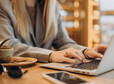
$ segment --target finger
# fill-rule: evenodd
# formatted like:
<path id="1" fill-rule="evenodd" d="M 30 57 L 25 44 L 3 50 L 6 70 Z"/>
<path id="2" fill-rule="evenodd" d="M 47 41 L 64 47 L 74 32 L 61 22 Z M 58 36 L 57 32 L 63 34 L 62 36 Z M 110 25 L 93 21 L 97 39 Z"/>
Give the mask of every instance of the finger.
<path id="1" fill-rule="evenodd" d="M 107 48 L 107 46 L 100 46 L 98 50 L 98 52 L 102 54 L 103 56 Z"/>
<path id="2" fill-rule="evenodd" d="M 102 44 L 98 45 L 101 47 L 107 48 L 109 46 Z"/>
<path id="3" fill-rule="evenodd" d="M 82 53 L 82 52 L 76 50 L 72 50 L 77 54 L 78 54 L 84 61 L 85 57 Z"/>
<path id="4" fill-rule="evenodd" d="M 100 49 L 100 50 L 104 50 L 104 51 L 109 47 L 107 45 L 101 44 L 93 48 L 97 51 Z"/>
<path id="5" fill-rule="evenodd" d="M 98 53 L 96 53 L 96 58 L 102 58 L 104 56 L 102 54 Z"/>
<path id="6" fill-rule="evenodd" d="M 102 58 L 104 56 L 102 54 L 95 52 L 93 52 L 94 58 Z"/>
<path id="7" fill-rule="evenodd" d="M 82 53 L 83 52 L 81 52 L 77 50 L 74 49 L 72 50 L 82 58 L 82 62 L 86 62 L 85 57 Z"/>
<path id="8" fill-rule="evenodd" d="M 79 55 L 72 51 L 70 51 L 69 53 L 68 51 L 68 56 L 71 57 L 73 57 L 81 61 L 83 60 Z"/>
<path id="9" fill-rule="evenodd" d="M 75 63 L 75 60 L 65 57 L 64 57 L 63 61 L 70 63 Z"/>

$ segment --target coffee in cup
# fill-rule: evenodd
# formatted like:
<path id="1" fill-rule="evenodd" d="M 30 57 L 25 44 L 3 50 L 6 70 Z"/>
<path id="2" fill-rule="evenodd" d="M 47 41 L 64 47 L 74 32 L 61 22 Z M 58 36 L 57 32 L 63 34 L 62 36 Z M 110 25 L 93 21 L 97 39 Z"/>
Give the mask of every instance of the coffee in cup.
<path id="1" fill-rule="evenodd" d="M 13 48 L 5 47 L 0 47 L 0 63 L 6 63 L 10 62 L 11 59 L 13 55 Z"/>

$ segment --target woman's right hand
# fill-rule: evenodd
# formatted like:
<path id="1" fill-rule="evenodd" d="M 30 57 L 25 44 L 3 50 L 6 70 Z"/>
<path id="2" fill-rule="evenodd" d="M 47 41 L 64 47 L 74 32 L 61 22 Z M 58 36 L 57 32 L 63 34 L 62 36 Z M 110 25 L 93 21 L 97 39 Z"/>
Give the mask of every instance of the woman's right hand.
<path id="1" fill-rule="evenodd" d="M 62 62 L 75 63 L 75 60 L 74 60 L 70 58 L 72 57 L 81 61 L 82 62 L 87 62 L 85 60 L 85 56 L 83 55 L 81 51 L 71 48 L 66 49 L 61 51 L 56 51 L 50 54 L 50 56 L 49 61 L 52 62 Z"/>

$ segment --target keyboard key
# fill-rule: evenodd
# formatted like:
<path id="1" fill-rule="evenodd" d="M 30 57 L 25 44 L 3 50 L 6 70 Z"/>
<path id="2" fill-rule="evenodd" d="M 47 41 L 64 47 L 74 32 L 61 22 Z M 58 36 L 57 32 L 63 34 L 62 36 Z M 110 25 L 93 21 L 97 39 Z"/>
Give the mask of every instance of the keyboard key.
<path id="1" fill-rule="evenodd" d="M 74 64 L 70 66 L 66 66 L 69 67 L 79 69 L 92 70 L 97 69 L 100 62 L 100 60 L 93 60 L 93 61 L 85 63 L 77 64 L 74 63 Z"/>

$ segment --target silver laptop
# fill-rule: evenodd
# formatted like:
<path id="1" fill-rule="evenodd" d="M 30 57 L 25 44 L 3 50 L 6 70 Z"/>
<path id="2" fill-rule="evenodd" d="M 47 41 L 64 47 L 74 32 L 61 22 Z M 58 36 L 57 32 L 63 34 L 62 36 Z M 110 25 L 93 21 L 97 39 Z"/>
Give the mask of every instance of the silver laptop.
<path id="1" fill-rule="evenodd" d="M 102 59 L 100 61 L 99 59 L 90 61 L 86 62 L 88 63 L 83 63 L 79 64 L 77 61 L 75 64 L 63 63 L 53 63 L 41 64 L 40 67 L 44 67 L 56 69 L 67 71 L 73 72 L 76 73 L 84 74 L 89 75 L 98 75 L 103 73 L 114 69 L 114 36 L 112 36 L 112 40 L 110 42 L 108 46 L 108 48 L 105 53 Z"/>

